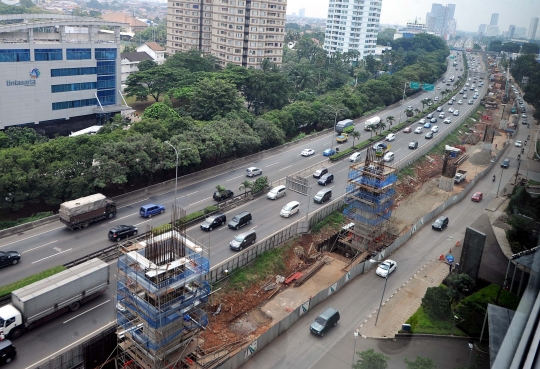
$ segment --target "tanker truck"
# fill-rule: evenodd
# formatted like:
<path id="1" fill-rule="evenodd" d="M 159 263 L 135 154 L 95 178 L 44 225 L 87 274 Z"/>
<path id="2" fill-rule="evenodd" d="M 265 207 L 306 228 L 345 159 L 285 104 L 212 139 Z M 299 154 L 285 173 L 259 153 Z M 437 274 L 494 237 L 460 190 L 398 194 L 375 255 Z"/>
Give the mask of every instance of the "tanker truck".
<path id="1" fill-rule="evenodd" d="M 17 339 L 26 331 L 42 324 L 66 312 L 78 310 L 80 306 L 107 290 L 109 285 L 109 264 L 99 259 L 95 258 L 64 271 L 11 292 L 11 303 L 0 308 L 0 330 L 8 339 Z"/>
<path id="2" fill-rule="evenodd" d="M 61 222 L 67 225 L 71 230 L 85 228 L 89 226 L 89 224 L 103 219 L 109 219 L 115 216 L 117 211 L 115 201 L 101 194 L 96 194 L 63 203 L 60 206 L 59 214 Z"/>
<path id="3" fill-rule="evenodd" d="M 381 119 L 379 116 L 377 116 L 366 120 L 364 129 L 367 131 L 371 131 L 372 127 L 373 126 L 379 123 L 380 123 Z"/>

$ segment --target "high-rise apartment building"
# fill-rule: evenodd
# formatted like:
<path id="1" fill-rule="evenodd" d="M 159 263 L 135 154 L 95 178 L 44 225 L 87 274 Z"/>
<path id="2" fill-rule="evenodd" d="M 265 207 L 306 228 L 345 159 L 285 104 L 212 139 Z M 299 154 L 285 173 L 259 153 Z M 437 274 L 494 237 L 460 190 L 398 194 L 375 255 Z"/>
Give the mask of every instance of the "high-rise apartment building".
<path id="1" fill-rule="evenodd" d="M 331 54 L 338 52 L 346 52 L 354 50 L 359 51 L 362 57 L 375 53 L 380 20 L 382 0 L 366 0 L 362 1 L 352 0 L 330 0 L 325 34 L 324 49 Z"/>
<path id="2" fill-rule="evenodd" d="M 497 26 L 498 22 L 499 14 L 497 13 L 493 13 L 491 17 L 490 26 Z"/>
<path id="3" fill-rule="evenodd" d="M 527 34 L 527 29 L 524 27 L 516 27 L 514 34 L 514 37 L 519 38 L 525 38 Z"/>
<path id="4" fill-rule="evenodd" d="M 263 60 L 267 59 L 277 64 L 281 64 L 285 28 L 286 0 L 260 0 L 256 1 L 246 0 L 189 0 L 177 1 L 169 0 L 168 5 L 167 46 L 167 53 L 172 54 L 193 49 L 214 55 L 223 66 L 230 63 L 241 66 L 258 68 Z"/>
<path id="5" fill-rule="evenodd" d="M 428 31 L 444 37 L 445 37 L 451 33 L 449 27 L 450 21 L 454 19 L 455 7 L 457 6 L 454 4 L 450 4 L 444 5 L 433 2 L 431 12 L 427 13 L 426 18 Z"/>
<path id="6" fill-rule="evenodd" d="M 484 35 L 486 32 L 487 25 L 485 24 L 480 24 L 478 29 L 478 33 L 481 35 Z"/>
<path id="7" fill-rule="evenodd" d="M 305 16 L 305 8 L 301 8 L 300 10 L 299 8 L 299 17 L 304 18 Z"/>
<path id="8" fill-rule="evenodd" d="M 535 17 L 534 16 L 531 20 L 530 26 L 529 28 L 528 39 L 533 40 L 535 39 L 537 31 L 539 20 L 539 18 Z"/>
<path id="9" fill-rule="evenodd" d="M 516 27 L 515 25 L 511 25 L 509 26 L 508 35 L 507 33 L 508 38 L 513 38 L 514 36 L 515 31 Z"/>

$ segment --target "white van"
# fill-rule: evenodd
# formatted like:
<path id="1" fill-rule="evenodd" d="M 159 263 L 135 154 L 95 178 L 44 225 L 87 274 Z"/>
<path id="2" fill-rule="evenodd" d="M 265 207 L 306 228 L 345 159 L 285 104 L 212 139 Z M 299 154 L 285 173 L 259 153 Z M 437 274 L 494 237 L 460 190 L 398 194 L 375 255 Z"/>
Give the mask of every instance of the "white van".
<path id="1" fill-rule="evenodd" d="M 357 153 L 353 153 L 349 158 L 349 161 L 352 162 L 356 162 L 360 161 L 361 157 L 361 152 L 355 152 Z"/>

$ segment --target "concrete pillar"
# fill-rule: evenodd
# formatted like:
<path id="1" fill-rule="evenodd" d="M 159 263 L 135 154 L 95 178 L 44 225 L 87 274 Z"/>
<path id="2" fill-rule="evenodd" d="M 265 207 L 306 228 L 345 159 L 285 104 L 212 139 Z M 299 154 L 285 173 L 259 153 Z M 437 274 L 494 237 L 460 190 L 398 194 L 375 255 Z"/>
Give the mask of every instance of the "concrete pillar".
<path id="1" fill-rule="evenodd" d="M 28 29 L 28 43 L 30 44 L 34 44 L 34 40 L 33 29 Z"/>
<path id="2" fill-rule="evenodd" d="M 449 192 L 453 190 L 454 182 L 453 178 L 451 178 L 445 177 L 441 175 L 439 181 L 439 188 L 444 191 Z"/>

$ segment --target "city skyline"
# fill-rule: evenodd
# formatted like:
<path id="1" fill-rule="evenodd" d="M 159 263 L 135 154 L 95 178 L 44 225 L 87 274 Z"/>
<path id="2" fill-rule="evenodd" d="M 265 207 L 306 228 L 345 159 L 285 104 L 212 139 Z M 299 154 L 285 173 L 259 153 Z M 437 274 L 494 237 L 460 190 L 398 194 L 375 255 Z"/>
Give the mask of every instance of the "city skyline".
<path id="1" fill-rule="evenodd" d="M 511 3 L 506 0 L 500 0 L 472 2 L 467 0 L 440 1 L 426 0 L 405 1 L 399 0 L 382 0 L 380 24 L 397 24 L 405 26 L 407 21 L 416 18 L 426 21 L 425 16 L 431 9 L 434 3 L 444 4 L 449 3 L 456 5 L 454 17 L 457 21 L 458 30 L 476 32 L 480 24 L 490 24 L 492 13 L 499 13 L 498 24 L 499 30 L 507 30 L 510 25 L 529 28 L 532 17 L 540 17 L 540 2 L 536 0 L 523 0 L 518 4 Z M 305 17 L 326 18 L 329 0 L 287 0 L 287 14 L 297 13 L 301 7 L 306 9 Z"/>

